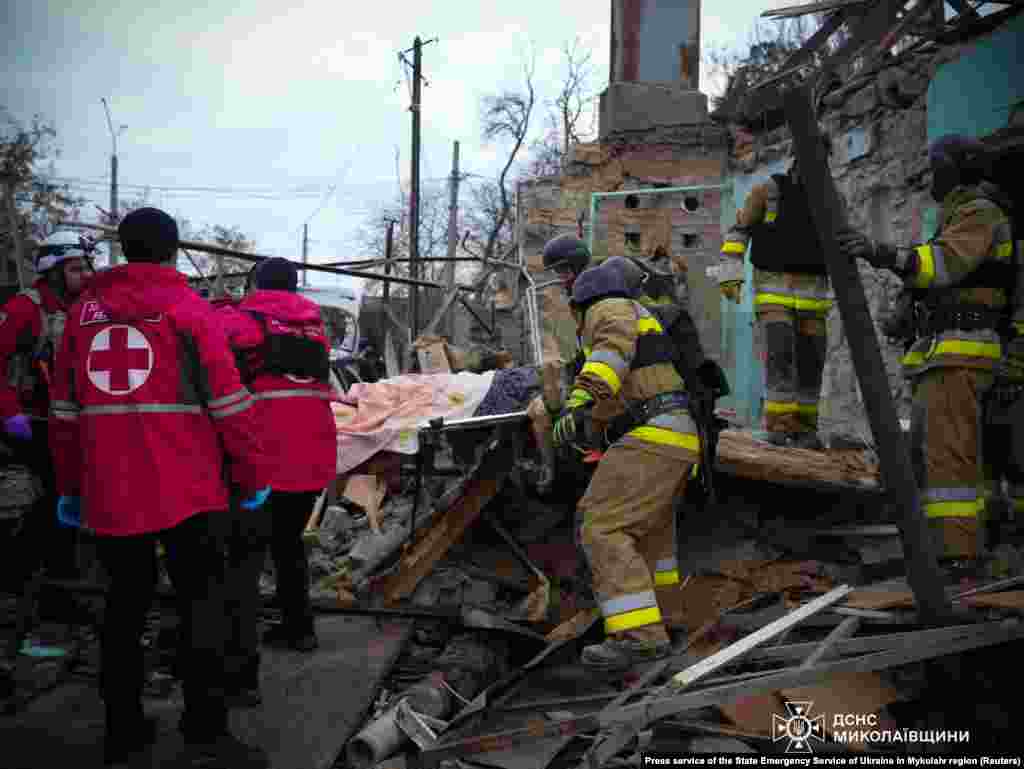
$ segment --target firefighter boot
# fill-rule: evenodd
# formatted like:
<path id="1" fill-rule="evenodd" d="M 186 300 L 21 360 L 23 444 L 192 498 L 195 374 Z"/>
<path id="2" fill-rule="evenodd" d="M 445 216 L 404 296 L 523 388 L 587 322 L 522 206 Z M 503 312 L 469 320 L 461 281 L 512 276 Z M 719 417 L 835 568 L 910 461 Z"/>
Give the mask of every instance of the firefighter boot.
<path id="1" fill-rule="evenodd" d="M 586 646 L 582 652 L 581 661 L 584 666 L 593 670 L 613 672 L 625 671 L 639 665 L 662 659 L 669 654 L 671 644 L 664 627 L 658 625 L 658 631 L 648 632 L 645 627 L 642 631 L 628 631 L 610 636 L 601 644 Z"/>

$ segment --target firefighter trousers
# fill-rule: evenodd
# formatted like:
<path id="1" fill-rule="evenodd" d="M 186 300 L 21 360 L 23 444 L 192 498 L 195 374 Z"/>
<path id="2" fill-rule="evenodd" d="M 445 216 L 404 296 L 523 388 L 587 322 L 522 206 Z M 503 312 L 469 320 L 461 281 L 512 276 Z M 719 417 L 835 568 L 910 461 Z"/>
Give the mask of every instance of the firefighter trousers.
<path id="1" fill-rule="evenodd" d="M 1012 383 L 1007 394 L 1005 386 L 994 385 L 985 404 L 982 431 L 982 458 L 985 481 L 984 492 L 986 502 L 994 496 L 1002 496 L 996 492 L 1005 480 L 1007 486 L 1006 494 L 1010 508 L 1018 515 L 1024 513 L 1024 384 Z M 1005 393 L 1004 397 L 997 397 L 999 389 Z M 995 512 L 986 508 L 986 513 Z"/>
<path id="2" fill-rule="evenodd" d="M 827 347 L 827 327 L 825 318 L 820 311 L 800 311 L 774 305 L 763 305 L 757 309 L 757 324 L 761 350 L 765 363 L 765 392 L 763 404 L 764 426 L 767 431 L 797 433 L 816 432 L 818 424 L 818 407 Z"/>
<path id="3" fill-rule="evenodd" d="M 674 452 L 667 447 L 648 449 L 626 439 L 610 448 L 600 462 L 579 505 L 581 521 L 580 540 L 593 576 L 593 588 L 602 613 L 606 634 L 653 642 L 669 640 L 659 602 L 659 593 L 678 590 L 679 577 L 675 540 L 675 503 L 683 495 L 693 462 L 690 452 Z"/>
<path id="4" fill-rule="evenodd" d="M 956 367 L 940 367 L 926 370 L 912 381 L 913 400 L 910 438 L 912 462 L 921 493 L 923 511 L 936 542 L 936 551 L 942 558 L 955 560 L 975 558 L 979 550 L 979 513 L 984 503 L 981 491 L 984 481 L 981 454 L 982 420 L 982 400 L 992 380 L 992 374 L 986 370 Z"/>

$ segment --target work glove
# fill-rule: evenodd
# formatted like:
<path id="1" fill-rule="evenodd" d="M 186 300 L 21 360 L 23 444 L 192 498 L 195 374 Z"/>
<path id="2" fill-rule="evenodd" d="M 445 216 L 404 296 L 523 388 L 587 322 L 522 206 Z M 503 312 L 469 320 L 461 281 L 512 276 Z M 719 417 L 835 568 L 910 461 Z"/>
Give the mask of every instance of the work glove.
<path id="1" fill-rule="evenodd" d="M 242 509 L 251 511 L 260 509 L 265 503 L 271 491 L 271 487 L 268 486 L 254 493 L 240 503 Z"/>
<path id="2" fill-rule="evenodd" d="M 728 300 L 736 304 L 740 303 L 742 298 L 743 280 L 721 282 L 719 286 L 721 295 Z"/>
<path id="3" fill-rule="evenodd" d="M 887 269 L 902 276 L 905 271 L 906 265 L 897 248 L 888 243 L 876 241 L 856 231 L 848 230 L 837 234 L 837 241 L 841 253 L 850 260 L 861 258 L 868 262 L 878 269 Z"/>
<path id="4" fill-rule="evenodd" d="M 553 430 L 553 444 L 555 448 L 561 448 L 574 443 L 578 435 L 583 436 L 583 416 L 582 409 L 577 408 L 563 411 L 561 415 L 555 423 Z"/>
<path id="5" fill-rule="evenodd" d="M 57 518 L 59 523 L 63 526 L 73 528 L 80 528 L 82 512 L 81 505 L 81 497 L 76 495 L 74 496 L 60 496 L 57 507 Z"/>
<path id="6" fill-rule="evenodd" d="M 31 441 L 33 436 L 31 421 L 27 415 L 22 414 L 18 414 L 4 419 L 4 429 L 7 434 L 14 438 L 26 441 Z"/>

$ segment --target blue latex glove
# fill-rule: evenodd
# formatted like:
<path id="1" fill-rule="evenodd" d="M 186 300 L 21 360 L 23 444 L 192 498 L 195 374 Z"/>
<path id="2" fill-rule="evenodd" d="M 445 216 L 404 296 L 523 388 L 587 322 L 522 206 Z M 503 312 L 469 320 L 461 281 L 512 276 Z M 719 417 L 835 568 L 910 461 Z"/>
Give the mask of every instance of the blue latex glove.
<path id="1" fill-rule="evenodd" d="M 82 512 L 80 496 L 60 496 L 57 507 L 57 517 L 60 524 L 66 527 L 76 528 L 80 528 L 81 524 L 81 516 Z"/>
<path id="2" fill-rule="evenodd" d="M 268 486 L 254 493 L 249 497 L 243 500 L 240 506 L 246 510 L 256 510 L 264 505 L 271 491 L 271 487 Z"/>
<path id="3" fill-rule="evenodd" d="M 27 441 L 31 441 L 33 436 L 31 421 L 27 415 L 22 414 L 18 414 L 4 419 L 4 429 L 7 434 L 15 438 Z"/>

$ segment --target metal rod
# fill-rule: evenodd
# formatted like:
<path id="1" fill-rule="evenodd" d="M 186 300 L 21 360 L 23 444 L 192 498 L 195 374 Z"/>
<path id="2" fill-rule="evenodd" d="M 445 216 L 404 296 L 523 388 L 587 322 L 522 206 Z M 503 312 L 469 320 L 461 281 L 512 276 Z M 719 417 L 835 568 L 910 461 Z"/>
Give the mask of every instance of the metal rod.
<path id="1" fill-rule="evenodd" d="M 495 426 L 502 424 L 516 422 L 528 419 L 528 411 L 522 411 L 503 414 L 482 416 L 451 420 L 433 420 L 428 424 L 419 426 L 418 430 L 422 431 L 429 430 L 442 432 L 451 430 L 470 429 Z"/>
<path id="2" fill-rule="evenodd" d="M 293 262 L 293 266 L 300 270 L 309 270 L 328 273 L 409 285 L 441 289 L 441 284 L 373 273 L 319 265 L 304 265 L 298 262 Z M 227 256 L 254 263 L 275 257 L 244 252 L 195 241 L 179 240 L 179 247 L 212 254 Z M 102 225 L 70 221 L 59 221 L 58 226 L 78 227 L 98 230 L 117 238 L 117 229 Z M 463 291 L 477 291 L 476 287 L 459 284 L 458 288 Z"/>

